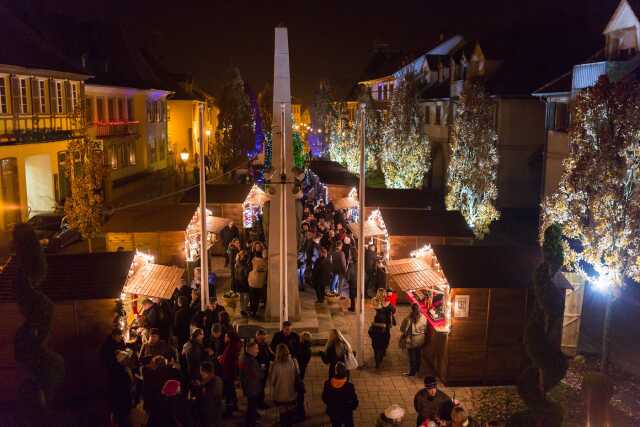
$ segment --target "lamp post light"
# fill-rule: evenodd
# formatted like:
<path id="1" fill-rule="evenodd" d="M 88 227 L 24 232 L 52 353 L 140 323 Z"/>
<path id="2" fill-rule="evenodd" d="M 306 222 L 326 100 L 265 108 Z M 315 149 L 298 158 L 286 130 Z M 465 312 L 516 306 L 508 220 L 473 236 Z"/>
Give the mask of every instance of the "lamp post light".
<path id="1" fill-rule="evenodd" d="M 186 165 L 189 159 L 190 155 L 190 153 L 185 149 L 183 149 L 179 154 L 181 162 L 180 166 L 181 170 L 182 168 L 183 184 L 186 184 L 187 175 L 186 174 Z"/>

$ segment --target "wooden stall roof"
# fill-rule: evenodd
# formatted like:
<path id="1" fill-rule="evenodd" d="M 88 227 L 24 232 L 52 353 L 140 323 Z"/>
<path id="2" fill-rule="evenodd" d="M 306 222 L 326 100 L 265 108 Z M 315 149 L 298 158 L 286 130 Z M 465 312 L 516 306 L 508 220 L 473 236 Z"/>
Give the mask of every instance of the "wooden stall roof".
<path id="1" fill-rule="evenodd" d="M 443 195 L 437 192 L 423 189 L 391 189 L 366 187 L 365 202 L 366 207 L 383 208 L 412 208 L 440 210 L 441 211 L 445 209 L 444 204 Z"/>
<path id="2" fill-rule="evenodd" d="M 139 269 L 127 282 L 123 289 L 125 293 L 140 295 L 165 299 L 170 299 L 174 291 L 180 284 L 184 269 L 172 266 L 167 266 L 156 264 L 146 264 Z"/>
<path id="3" fill-rule="evenodd" d="M 109 218 L 103 228 L 104 233 L 115 232 L 151 232 L 174 231 L 184 231 L 191 220 L 197 207 L 196 205 L 143 205 L 117 211 Z"/>
<path id="4" fill-rule="evenodd" d="M 252 187 L 252 184 L 206 184 L 206 194 L 207 204 L 232 204 L 237 203 L 242 204 L 247 197 Z M 199 204 L 199 188 L 193 188 L 186 192 L 181 200 L 181 203 L 190 203 Z"/>
<path id="5" fill-rule="evenodd" d="M 354 174 L 350 172 L 343 166 L 339 163 L 328 160 L 312 160 L 309 165 L 309 167 L 318 177 L 323 184 L 328 185 L 358 186 L 358 177 Z"/>
<path id="6" fill-rule="evenodd" d="M 364 224 L 364 230 L 365 238 L 370 237 L 381 236 L 385 236 L 385 231 L 378 227 L 374 222 L 370 221 L 366 221 Z M 349 223 L 349 227 L 356 239 L 359 237 L 359 223 Z"/>
<path id="7" fill-rule="evenodd" d="M 422 209 L 382 208 L 380 210 L 388 232 L 390 236 L 439 236 L 453 238 L 466 238 L 473 239 L 474 235 L 467 225 L 463 217 L 459 211 L 438 211 Z"/>
<path id="8" fill-rule="evenodd" d="M 436 257 L 451 288 L 528 288 L 532 282 L 535 270 L 542 261 L 540 247 L 491 246 L 454 246 L 432 245 Z"/>
<path id="9" fill-rule="evenodd" d="M 271 198 L 268 194 L 258 186 L 254 184 L 251 189 L 243 203 L 246 203 L 254 205 L 262 206 Z"/>
<path id="10" fill-rule="evenodd" d="M 134 252 L 103 252 L 99 253 L 63 254 L 47 255 L 47 273 L 40 287 L 45 294 L 54 301 L 102 299 L 119 297 L 126 280 L 134 256 Z M 17 266 L 15 259 L 11 260 L 0 275 L 0 302 L 15 302 L 14 283 L 17 272 Z"/>
<path id="11" fill-rule="evenodd" d="M 392 260 L 387 263 L 387 272 L 391 281 L 395 284 L 398 289 L 405 292 L 411 290 L 420 289 L 429 286 L 434 287 L 443 283 L 444 279 L 434 271 L 424 259 L 420 258 L 403 258 L 405 259 Z"/>
<path id="12" fill-rule="evenodd" d="M 232 221 L 231 219 L 222 217 L 213 216 L 209 216 L 207 219 L 207 230 L 212 233 L 219 234 L 222 229 L 228 224 Z"/>
<path id="13" fill-rule="evenodd" d="M 334 202 L 334 207 L 338 209 L 348 209 L 355 208 L 359 207 L 359 201 L 356 199 L 352 197 L 344 197 L 339 199 Z"/>

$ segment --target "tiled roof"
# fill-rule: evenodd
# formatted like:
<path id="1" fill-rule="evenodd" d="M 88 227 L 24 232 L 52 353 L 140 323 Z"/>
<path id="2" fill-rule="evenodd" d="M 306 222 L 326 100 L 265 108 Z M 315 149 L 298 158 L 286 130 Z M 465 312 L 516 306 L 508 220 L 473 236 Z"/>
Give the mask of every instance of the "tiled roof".
<path id="1" fill-rule="evenodd" d="M 180 284 L 184 269 L 173 266 L 167 266 L 155 264 L 147 264 L 143 266 L 129 279 L 124 287 L 123 292 L 142 296 L 166 299 L 170 299 L 174 291 Z"/>
<path id="2" fill-rule="evenodd" d="M 439 211 L 420 209 L 384 208 L 380 210 L 388 232 L 392 236 L 439 236 L 451 238 L 467 238 L 472 239 L 474 236 L 459 211 Z"/>
<path id="3" fill-rule="evenodd" d="M 114 298 L 119 297 L 127 278 L 134 254 L 130 252 L 104 252 L 98 253 L 47 255 L 47 274 L 39 288 L 54 301 L 101 299 Z M 0 302 L 15 302 L 14 283 L 17 272 L 17 265 L 13 258 L 0 275 Z"/>
<path id="4" fill-rule="evenodd" d="M 5 6 L 0 5 L 0 41 L 0 64 L 12 65 L 30 68 L 41 69 L 82 74 L 87 74 L 74 65 L 66 58 L 31 28 L 15 16 Z"/>
<path id="5" fill-rule="evenodd" d="M 206 192 L 207 204 L 226 203 L 243 203 L 247 197 L 252 187 L 252 184 L 206 184 Z M 199 188 L 194 188 L 186 192 L 181 201 L 181 203 L 199 203 Z"/>
<path id="6" fill-rule="evenodd" d="M 451 246 L 433 245 L 433 249 L 444 274 L 452 288 L 526 288 L 531 285 L 535 270 L 542 261 L 540 247 L 474 246 Z"/>
<path id="7" fill-rule="evenodd" d="M 141 206 L 128 208 L 117 211 L 110 216 L 103 228 L 104 233 L 113 232 L 151 232 L 174 231 L 184 231 L 191 220 L 197 207 L 196 205 L 158 205 L 149 204 Z"/>

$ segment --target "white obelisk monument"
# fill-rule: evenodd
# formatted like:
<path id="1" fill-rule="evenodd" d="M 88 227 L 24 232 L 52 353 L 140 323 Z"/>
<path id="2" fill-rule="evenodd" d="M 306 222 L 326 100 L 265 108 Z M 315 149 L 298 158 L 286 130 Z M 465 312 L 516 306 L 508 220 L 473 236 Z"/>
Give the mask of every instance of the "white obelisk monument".
<path id="1" fill-rule="evenodd" d="M 296 235 L 297 229 L 293 188 L 294 175 L 292 171 L 293 163 L 290 74 L 289 61 L 288 36 L 287 27 L 275 27 L 275 34 L 272 137 L 272 177 L 270 186 L 276 191 L 271 197 L 269 210 L 268 281 L 266 316 L 270 321 L 298 320 L 300 316 L 300 305 L 297 278 L 297 242 Z"/>

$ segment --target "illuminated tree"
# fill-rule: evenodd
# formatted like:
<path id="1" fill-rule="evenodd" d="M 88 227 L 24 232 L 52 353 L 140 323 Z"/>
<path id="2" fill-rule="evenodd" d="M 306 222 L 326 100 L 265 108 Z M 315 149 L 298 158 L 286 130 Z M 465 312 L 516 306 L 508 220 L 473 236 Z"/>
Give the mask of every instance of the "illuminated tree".
<path id="1" fill-rule="evenodd" d="M 422 129 L 423 122 L 418 103 L 418 86 L 414 74 L 407 74 L 399 83 L 393 93 L 387 118 L 381 133 L 382 148 L 381 153 L 381 165 L 385 180 L 385 185 L 389 188 L 416 188 L 422 186 L 425 173 L 429 170 L 430 164 L 429 156 L 430 150 L 427 138 Z"/>
<path id="2" fill-rule="evenodd" d="M 292 134 L 293 151 L 294 163 L 293 161 L 295 167 L 302 169 L 304 168 L 306 155 L 305 156 L 304 143 L 299 132 L 295 131 Z"/>
<path id="3" fill-rule="evenodd" d="M 349 123 L 346 105 L 338 102 L 335 106 L 335 117 L 330 117 L 327 121 L 327 130 L 329 141 L 328 152 L 331 160 L 340 163 L 346 167 L 351 173 L 359 173 L 359 154 L 355 123 L 353 124 Z"/>
<path id="4" fill-rule="evenodd" d="M 71 191 L 65 202 L 64 211 L 70 227 L 79 231 L 83 238 L 87 240 L 90 253 L 92 249 L 92 240 L 101 229 L 103 220 L 103 198 L 102 185 L 105 172 L 104 159 L 101 142 L 89 138 L 85 136 L 71 141 L 68 145 L 67 152 L 72 166 L 66 169 L 66 173 L 69 179 Z"/>
<path id="5" fill-rule="evenodd" d="M 566 246 L 568 266 L 589 274 L 588 264 L 595 272 L 594 284 L 609 294 L 605 318 L 601 367 L 605 373 L 608 368 L 610 312 L 612 304 L 627 278 L 640 282 L 640 85 L 636 82 L 624 80 L 612 84 L 606 76 L 602 76 L 594 87 L 581 91 L 575 99 L 574 122 L 569 135 L 569 154 L 563 163 L 564 170 L 557 192 L 543 202 L 543 227 L 554 222 L 561 224 L 564 236 L 574 243 Z"/>
<path id="6" fill-rule="evenodd" d="M 320 157 L 327 154 L 328 147 L 327 146 L 330 142 L 331 129 L 335 124 L 337 117 L 333 92 L 330 83 L 325 80 L 320 82 L 319 86 L 314 95 L 314 99 L 311 110 L 311 121 L 313 129 L 318 129 L 323 132 L 315 135 L 311 138 L 310 145 L 310 149 L 313 156 Z"/>
<path id="7" fill-rule="evenodd" d="M 219 112 L 217 134 L 216 155 L 221 161 L 224 169 L 228 168 L 232 163 L 246 158 L 255 145 L 255 125 L 250 100 L 245 89 L 245 84 L 238 68 L 233 68 L 229 79 L 223 87 L 221 95 L 218 99 Z"/>
<path id="8" fill-rule="evenodd" d="M 260 93 L 258 95 L 258 104 L 260 115 L 262 122 L 262 129 L 264 136 L 264 165 L 265 169 L 270 169 L 272 160 L 272 136 L 273 106 L 273 91 L 271 85 L 267 83 Z"/>
<path id="9" fill-rule="evenodd" d="M 499 218 L 499 213 L 494 205 L 498 195 L 497 182 L 498 157 L 497 142 L 497 135 L 494 129 L 494 103 L 486 92 L 482 83 L 478 81 L 468 81 L 462 91 L 455 115 L 451 138 L 451 155 L 447 173 L 447 185 L 446 206 L 448 210 L 459 210 L 477 238 L 482 239 L 488 233 L 490 224 Z"/>

